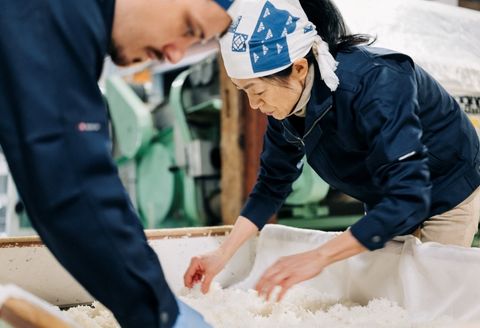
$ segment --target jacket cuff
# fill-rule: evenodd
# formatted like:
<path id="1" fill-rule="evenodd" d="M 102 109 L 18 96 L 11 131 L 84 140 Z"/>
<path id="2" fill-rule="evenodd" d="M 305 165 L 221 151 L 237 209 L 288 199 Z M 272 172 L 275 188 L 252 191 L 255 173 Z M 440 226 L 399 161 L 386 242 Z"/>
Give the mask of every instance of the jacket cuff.
<path id="1" fill-rule="evenodd" d="M 275 201 L 268 197 L 263 196 L 257 194 L 249 197 L 243 208 L 240 213 L 240 215 L 245 217 L 255 224 L 260 231 L 272 215 L 276 213 L 281 205 L 275 204 Z"/>
<path id="2" fill-rule="evenodd" d="M 386 232 L 384 227 L 382 223 L 367 215 L 362 218 L 350 227 L 350 230 L 352 234 L 363 246 L 372 251 L 378 249 L 383 248 L 386 242 L 390 240 L 391 236 Z"/>

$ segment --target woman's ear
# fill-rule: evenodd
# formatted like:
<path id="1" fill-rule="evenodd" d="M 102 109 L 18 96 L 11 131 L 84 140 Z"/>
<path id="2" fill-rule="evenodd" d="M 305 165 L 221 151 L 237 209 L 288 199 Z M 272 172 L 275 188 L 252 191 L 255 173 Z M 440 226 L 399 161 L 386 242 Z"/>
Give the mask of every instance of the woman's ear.
<path id="1" fill-rule="evenodd" d="M 306 58 L 299 58 L 294 61 L 292 65 L 292 69 L 291 78 L 292 78 L 298 81 L 303 85 L 305 80 L 308 73 L 309 66 L 308 62 Z"/>

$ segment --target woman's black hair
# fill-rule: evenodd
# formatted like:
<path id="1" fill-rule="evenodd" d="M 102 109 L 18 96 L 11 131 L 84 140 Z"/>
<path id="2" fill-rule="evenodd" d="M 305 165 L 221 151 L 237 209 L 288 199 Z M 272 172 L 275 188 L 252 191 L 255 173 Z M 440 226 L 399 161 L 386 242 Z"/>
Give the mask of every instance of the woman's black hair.
<path id="1" fill-rule="evenodd" d="M 338 8 L 333 4 L 331 0 L 299 0 L 300 3 L 308 18 L 316 27 L 317 33 L 324 41 L 328 43 L 330 52 L 335 55 L 339 51 L 349 51 L 352 47 L 363 44 L 370 45 L 376 41 L 372 36 L 365 34 L 349 34 L 348 29 Z M 292 64 L 285 69 L 272 75 L 264 77 L 264 79 L 283 80 L 292 74 Z M 314 63 L 314 57 L 311 50 L 306 57 L 309 64 Z"/>
<path id="2" fill-rule="evenodd" d="M 316 27 L 317 33 L 324 41 L 328 43 L 330 52 L 334 54 L 340 51 L 348 51 L 351 47 L 362 44 L 371 44 L 375 41 L 371 36 L 363 34 L 349 34 L 348 29 L 338 8 L 335 6 L 331 0 L 299 0 L 301 5 L 311 23 L 312 22 Z"/>

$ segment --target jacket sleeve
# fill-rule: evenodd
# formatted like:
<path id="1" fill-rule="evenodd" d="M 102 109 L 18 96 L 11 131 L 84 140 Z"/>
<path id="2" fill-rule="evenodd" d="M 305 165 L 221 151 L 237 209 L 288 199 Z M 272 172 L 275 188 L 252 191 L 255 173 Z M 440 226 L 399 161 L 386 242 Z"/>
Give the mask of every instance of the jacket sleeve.
<path id="1" fill-rule="evenodd" d="M 429 212 L 431 187 L 429 170 L 427 164 L 426 148 L 422 143 L 422 128 L 419 116 L 419 105 L 417 99 L 417 86 L 413 68 L 410 63 L 402 62 L 397 67 L 383 66 L 378 66 L 370 71 L 364 78 L 361 90 L 354 105 L 357 115 L 357 127 L 365 137 L 369 148 L 369 154 L 366 161 L 366 166 L 373 179 L 373 184 L 381 190 L 383 197 L 378 203 L 370 207 L 370 211 L 355 224 L 351 228 L 351 232 L 358 241 L 370 250 L 382 248 L 386 242 L 396 236 L 408 233 L 414 229 L 425 220 Z"/>
<path id="2" fill-rule="evenodd" d="M 300 144 L 296 145 L 287 141 L 284 137 L 282 133 L 283 128 L 281 123 L 269 117 L 268 127 L 264 137 L 264 145 L 260 160 L 260 167 L 257 181 L 244 206 L 240 214 L 250 220 L 260 229 L 264 226 L 270 217 L 278 211 L 292 190 L 292 184 L 299 176 L 302 170 L 302 158 L 304 155 L 304 149 Z"/>

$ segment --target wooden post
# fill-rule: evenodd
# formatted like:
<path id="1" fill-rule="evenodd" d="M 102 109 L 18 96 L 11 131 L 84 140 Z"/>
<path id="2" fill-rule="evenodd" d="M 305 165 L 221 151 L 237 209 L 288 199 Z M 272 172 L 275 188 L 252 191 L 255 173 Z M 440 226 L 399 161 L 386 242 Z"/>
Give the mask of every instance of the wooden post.
<path id="1" fill-rule="evenodd" d="M 245 101 L 244 111 L 245 115 L 244 134 L 245 154 L 244 158 L 245 172 L 245 184 L 244 197 L 246 198 L 253 188 L 257 178 L 261 153 L 263 148 L 263 138 L 267 125 L 267 117 L 258 110 L 252 110 L 248 104 L 248 98 L 243 94 Z"/>
<path id="2" fill-rule="evenodd" d="M 230 225 L 234 223 L 248 195 L 251 191 L 256 181 L 259 166 L 260 156 L 263 146 L 263 137 L 267 124 L 266 116 L 257 111 L 250 108 L 246 95 L 235 87 L 226 74 L 221 60 L 219 60 L 221 79 L 221 90 L 223 102 L 221 117 L 221 154 L 222 162 L 221 201 L 223 224 Z"/>
<path id="3" fill-rule="evenodd" d="M 244 201 L 244 152 L 242 144 L 243 136 L 243 107 L 241 94 L 228 77 L 224 68 L 221 58 L 219 58 L 221 94 L 223 102 L 223 106 L 221 112 L 221 139 L 220 146 L 222 166 L 221 167 L 221 208 L 223 224 L 233 224 L 238 216 Z"/>

